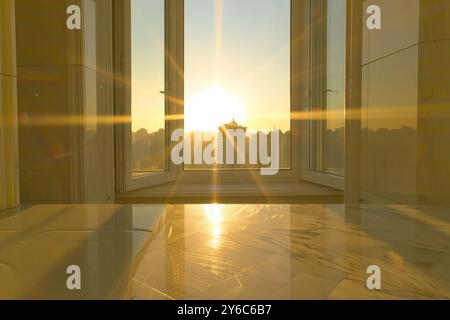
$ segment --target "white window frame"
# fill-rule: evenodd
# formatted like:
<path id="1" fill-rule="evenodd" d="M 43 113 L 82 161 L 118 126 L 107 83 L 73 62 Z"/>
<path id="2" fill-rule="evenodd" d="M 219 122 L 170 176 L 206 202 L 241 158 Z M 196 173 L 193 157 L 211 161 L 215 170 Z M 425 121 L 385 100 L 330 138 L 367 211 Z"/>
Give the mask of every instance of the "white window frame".
<path id="1" fill-rule="evenodd" d="M 311 46 L 311 2 L 316 0 L 301 0 L 303 13 L 301 13 L 300 30 L 302 30 L 301 45 L 301 53 L 302 57 L 299 61 L 301 65 L 299 69 L 304 70 L 301 75 L 301 87 L 299 91 L 301 95 L 299 98 L 301 101 L 300 115 L 305 115 L 300 123 L 300 131 L 302 151 L 301 154 L 301 176 L 303 180 L 330 187 L 340 190 L 344 190 L 345 178 L 340 176 L 334 175 L 328 173 L 317 171 L 311 168 L 311 164 L 312 152 L 317 152 L 313 157 L 322 157 L 321 148 L 312 146 L 313 140 L 311 133 L 313 126 L 309 118 L 312 112 L 312 105 L 313 95 L 318 93 L 313 91 L 311 84 L 312 71 Z"/>
<path id="2" fill-rule="evenodd" d="M 115 86 L 115 112 L 122 119 L 129 119 L 125 121 L 121 121 L 116 126 L 116 192 L 124 192 L 139 189 L 174 181 L 180 169 L 167 159 L 166 171 L 137 174 L 133 172 L 132 164 L 131 113 L 131 88 L 129 84 L 131 77 L 131 0 L 114 0 L 114 42 Z M 175 115 L 180 113 L 182 106 L 176 101 L 182 101 L 183 94 L 182 88 L 175 86 L 182 76 L 179 68 L 183 68 L 182 63 L 183 46 L 179 46 L 180 24 L 180 13 L 182 9 L 180 0 L 165 0 L 165 45 L 166 49 L 165 56 L 165 88 L 161 88 L 162 94 L 165 94 L 165 111 L 166 153 L 169 152 L 171 146 L 169 134 L 181 126 L 180 122 Z"/>

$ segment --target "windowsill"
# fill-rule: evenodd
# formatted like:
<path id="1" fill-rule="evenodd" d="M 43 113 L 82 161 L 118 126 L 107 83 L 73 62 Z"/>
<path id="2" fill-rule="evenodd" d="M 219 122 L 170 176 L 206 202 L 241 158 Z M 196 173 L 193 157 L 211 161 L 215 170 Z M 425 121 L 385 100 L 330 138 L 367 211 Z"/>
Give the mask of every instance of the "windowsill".
<path id="1" fill-rule="evenodd" d="M 277 182 L 265 183 L 260 185 L 253 183 L 223 183 L 219 184 L 201 183 L 170 183 L 129 192 L 116 195 L 116 203 L 123 204 L 174 203 L 196 203 L 211 202 L 234 203 L 301 203 L 316 204 L 343 203 L 343 192 L 341 191 L 307 182 Z"/>

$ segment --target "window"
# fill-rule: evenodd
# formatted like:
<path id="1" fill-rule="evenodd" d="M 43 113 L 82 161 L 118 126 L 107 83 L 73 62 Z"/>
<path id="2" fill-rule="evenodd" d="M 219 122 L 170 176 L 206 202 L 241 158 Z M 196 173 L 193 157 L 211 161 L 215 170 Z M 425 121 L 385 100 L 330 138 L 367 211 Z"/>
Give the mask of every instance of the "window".
<path id="1" fill-rule="evenodd" d="M 309 69 L 308 76 L 303 77 L 308 83 L 308 97 L 302 100 L 304 104 L 302 110 L 306 116 L 302 118 L 301 132 L 302 150 L 302 177 L 306 180 L 340 189 L 344 188 L 345 146 L 345 104 L 346 76 L 345 72 L 346 60 L 346 0 L 308 0 L 309 6 L 309 16 L 306 20 L 309 30 L 309 40 L 302 44 L 309 49 L 307 62 L 302 63 L 301 67 Z"/>
<path id="2" fill-rule="evenodd" d="M 132 132 L 131 136 L 132 142 L 132 170 L 134 175 L 149 172 L 167 171 L 166 146 L 165 111 L 165 99 L 164 95 L 165 85 L 165 35 L 164 12 L 165 8 L 164 0 L 131 0 L 131 114 L 132 122 L 131 126 Z"/>
<path id="3" fill-rule="evenodd" d="M 175 121 L 169 121 L 176 112 L 182 95 L 175 85 L 178 81 L 175 75 L 179 73 L 180 59 L 176 57 L 181 48 L 176 45 L 181 41 L 175 37 L 178 24 L 180 1 L 152 0 L 122 0 L 114 2 L 115 35 L 114 52 L 116 81 L 115 82 L 115 94 L 116 112 L 123 117 L 116 129 L 117 150 L 116 155 L 118 192 L 124 192 L 172 181 L 176 178 L 176 168 L 169 160 L 169 135 L 179 124 Z"/>
<path id="4" fill-rule="evenodd" d="M 125 0 L 116 2 L 116 65 L 120 80 L 116 82 L 116 99 L 118 111 L 127 120 L 131 115 L 131 124 L 126 121 L 117 130 L 118 181 L 124 181 L 119 191 L 142 188 L 171 181 L 203 183 L 231 182 L 293 182 L 301 179 L 332 186 L 340 185 L 342 179 L 344 151 L 343 142 L 345 74 L 345 1 L 237 0 L 212 1 L 208 0 Z M 195 162 L 195 150 L 191 150 L 191 163 L 185 161 L 187 148 L 183 148 L 182 165 L 171 161 L 170 156 L 176 143 L 170 139 L 178 128 L 184 128 L 184 138 L 191 137 L 191 142 L 200 136 L 199 146 L 211 145 L 217 134 L 228 128 L 240 129 L 246 135 L 235 139 L 244 143 L 246 149 L 233 150 L 235 162 L 228 164 L 226 149 L 221 163 L 211 164 Z M 272 153 L 271 137 L 276 133 L 280 134 L 280 157 L 276 176 L 263 176 L 256 173 L 263 166 L 260 153 L 257 160 L 250 161 L 250 145 L 260 147 L 260 134 L 266 138 L 268 153 Z M 340 179 L 338 183 L 330 182 L 329 177 Z M 304 37 L 307 29 L 311 31 L 310 38 Z M 238 161 L 244 152 L 244 164 Z M 228 148 L 225 142 L 215 144 Z M 304 114 L 312 117 L 305 121 Z M 198 148 L 193 142 L 191 148 Z M 310 12 L 318 17 L 309 16 Z"/>
<path id="5" fill-rule="evenodd" d="M 310 169 L 315 171 L 343 177 L 344 173 L 344 150 L 345 98 L 345 57 L 346 43 L 345 39 L 346 29 L 346 0 L 319 0 L 312 2 L 311 13 L 312 17 L 311 38 L 311 87 L 312 93 L 311 97 L 310 158 Z"/>
<path id="6" fill-rule="evenodd" d="M 262 164 L 251 164 L 249 152 L 250 141 L 257 136 L 259 132 L 264 132 L 266 139 L 272 131 L 278 131 L 280 144 L 280 169 L 291 169 L 291 101 L 290 90 L 291 22 L 291 0 L 226 0 L 222 1 L 200 0 L 185 1 L 185 129 L 187 134 L 192 136 L 196 133 L 211 136 L 227 129 L 241 129 L 246 133 L 245 146 L 246 164 L 233 164 L 211 165 L 185 164 L 185 170 L 214 169 L 246 169 L 259 168 Z M 227 151 L 224 142 L 224 159 Z"/>

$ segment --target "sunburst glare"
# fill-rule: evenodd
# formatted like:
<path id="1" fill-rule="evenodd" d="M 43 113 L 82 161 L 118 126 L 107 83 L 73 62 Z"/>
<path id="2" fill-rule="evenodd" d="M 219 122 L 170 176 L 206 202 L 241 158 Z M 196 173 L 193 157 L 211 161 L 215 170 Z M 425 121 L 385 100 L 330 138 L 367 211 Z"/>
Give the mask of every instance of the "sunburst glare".
<path id="1" fill-rule="evenodd" d="M 188 131 L 216 131 L 219 126 L 234 119 L 239 123 L 246 123 L 246 110 L 245 105 L 242 99 L 228 91 L 219 85 L 214 85 L 187 99 L 185 107 L 187 111 L 185 114 L 185 129 Z"/>

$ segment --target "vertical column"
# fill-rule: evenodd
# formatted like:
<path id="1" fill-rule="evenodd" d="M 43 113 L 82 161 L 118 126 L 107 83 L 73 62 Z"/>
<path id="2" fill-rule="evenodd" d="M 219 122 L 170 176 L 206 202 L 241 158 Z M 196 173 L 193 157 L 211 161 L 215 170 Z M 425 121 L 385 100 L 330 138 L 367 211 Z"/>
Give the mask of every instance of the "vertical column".
<path id="1" fill-rule="evenodd" d="M 16 75 L 15 42 L 15 29 L 14 0 L 2 0 L 0 3 L 0 211 L 18 206 L 19 204 L 19 189 L 17 131 L 17 115 L 16 84 L 17 80 Z"/>
<path id="2" fill-rule="evenodd" d="M 97 203 L 111 202 L 114 197 L 114 141 L 113 130 L 114 124 L 111 120 L 113 115 L 113 81 L 112 4 L 112 0 L 83 0 L 82 4 L 83 16 L 82 44 L 84 49 L 81 69 L 83 74 L 84 90 L 83 114 L 85 118 L 83 156 L 84 178 L 84 202 Z"/>
<path id="3" fill-rule="evenodd" d="M 81 30 L 68 30 L 66 26 L 66 9 L 71 4 L 80 5 L 79 1 L 61 1 L 57 0 L 43 1 L 16 0 L 17 56 L 19 131 L 20 185 L 22 200 L 27 203 L 68 203 L 82 200 L 82 191 L 79 187 L 82 180 L 81 172 L 80 149 L 82 138 L 82 127 L 79 122 L 82 116 L 83 86 L 81 67 L 82 57 Z"/>
<path id="4" fill-rule="evenodd" d="M 369 3 L 379 5 L 382 9 L 382 30 L 366 30 L 363 24 L 362 81 L 362 91 L 350 87 L 350 98 L 353 92 L 362 92 L 360 160 L 359 180 L 361 185 L 360 189 L 363 200 L 367 203 L 393 202 L 411 204 L 450 205 L 450 149 L 447 144 L 450 139 L 450 74 L 446 71 L 450 69 L 450 3 L 445 0 L 428 1 L 424 0 L 373 0 Z M 347 165 L 351 159 L 351 142 L 347 146 Z M 353 174 L 349 165 L 346 178 Z M 347 134 L 347 139 L 353 139 L 351 134 Z"/>
<path id="5" fill-rule="evenodd" d="M 450 205 L 450 90 L 450 2 L 446 0 L 438 0 L 432 1 L 422 0 L 420 10 L 419 73 L 418 106 L 418 159 L 417 182 L 417 200 L 418 204 L 437 205 Z"/>
<path id="6" fill-rule="evenodd" d="M 357 92 L 361 94 L 360 168 L 359 172 L 360 194 L 365 203 L 403 203 L 412 204 L 416 203 L 417 133 L 417 112 L 419 49 L 419 22 L 420 0 L 372 0 L 365 1 L 362 10 L 363 20 L 362 55 L 362 86 Z M 379 6 L 382 13 L 382 30 L 369 30 L 366 26 L 367 15 L 366 10 L 369 4 Z M 348 167 L 347 174 L 353 169 Z M 349 133 L 346 138 L 351 139 Z"/>
<path id="7" fill-rule="evenodd" d="M 113 197 L 113 186 L 112 123 L 107 123 L 108 115 L 112 115 L 112 74 L 110 70 L 112 52 L 111 35 L 111 1 L 101 0 L 50 0 L 46 1 L 16 0 L 18 88 L 20 180 L 21 196 L 25 203 L 75 203 L 110 202 Z M 69 30 L 66 25 L 67 9 L 71 5 L 78 5 L 81 9 L 81 29 Z"/>
<path id="8" fill-rule="evenodd" d="M 362 33 L 363 23 L 361 13 L 364 4 L 359 0 L 347 0 L 347 38 L 346 46 L 347 50 L 346 63 L 346 108 L 345 133 L 345 204 L 350 206 L 359 204 L 360 196 L 360 146 L 361 124 L 361 101 L 362 45 Z"/>

